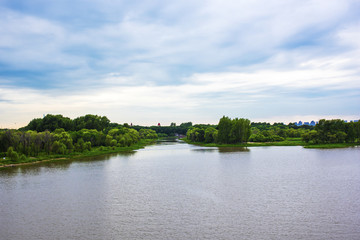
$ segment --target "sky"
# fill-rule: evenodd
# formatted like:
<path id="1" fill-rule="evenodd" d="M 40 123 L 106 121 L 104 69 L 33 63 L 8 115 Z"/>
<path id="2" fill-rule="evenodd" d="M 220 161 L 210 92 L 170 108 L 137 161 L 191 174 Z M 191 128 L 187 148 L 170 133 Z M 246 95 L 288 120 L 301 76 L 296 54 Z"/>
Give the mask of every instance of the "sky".
<path id="1" fill-rule="evenodd" d="M 102 0 L 0 0 L 0 128 L 17 128 L 27 125 L 33 118 L 40 118 L 47 114 L 61 114 L 72 119 L 87 114 L 106 116 L 113 122 L 150 126 L 159 123 L 163 125 L 178 124 L 185 122 L 216 124 L 222 116 L 247 118 L 254 122 L 290 122 L 340 118 L 346 120 L 360 119 L 360 0 L 252 0 L 204 0 L 200 1 L 186 0 L 138 0 L 124 1 Z"/>

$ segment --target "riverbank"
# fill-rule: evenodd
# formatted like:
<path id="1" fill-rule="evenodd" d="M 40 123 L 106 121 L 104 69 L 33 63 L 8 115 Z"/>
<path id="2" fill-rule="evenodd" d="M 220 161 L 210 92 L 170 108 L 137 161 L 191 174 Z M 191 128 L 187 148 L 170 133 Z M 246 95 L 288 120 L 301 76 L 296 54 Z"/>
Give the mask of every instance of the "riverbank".
<path id="1" fill-rule="evenodd" d="M 342 148 L 353 147 L 355 147 L 360 146 L 360 143 L 339 143 L 335 144 L 316 144 L 304 145 L 304 148 L 324 149 Z"/>
<path id="2" fill-rule="evenodd" d="M 139 149 L 144 148 L 145 146 L 153 144 L 157 140 L 149 139 L 143 139 L 137 143 L 132 145 L 128 147 L 108 147 L 102 146 L 93 148 L 89 151 L 80 152 L 76 152 L 65 155 L 41 155 L 37 157 L 29 157 L 23 160 L 19 160 L 15 162 L 8 159 L 0 159 L 0 168 L 34 164 L 45 162 L 61 160 L 70 160 L 79 159 L 116 153 L 129 152 Z"/>
<path id="3" fill-rule="evenodd" d="M 230 144 L 207 143 L 197 142 L 193 142 L 185 138 L 181 139 L 181 140 L 189 144 L 190 144 L 207 147 L 251 147 L 272 146 L 302 146 L 305 148 L 323 149 L 342 148 L 359 146 L 360 144 L 360 143 L 347 143 L 327 144 L 309 144 L 302 141 L 301 142 L 301 138 L 290 138 L 284 141 L 276 142 L 250 142 L 246 143 Z"/>

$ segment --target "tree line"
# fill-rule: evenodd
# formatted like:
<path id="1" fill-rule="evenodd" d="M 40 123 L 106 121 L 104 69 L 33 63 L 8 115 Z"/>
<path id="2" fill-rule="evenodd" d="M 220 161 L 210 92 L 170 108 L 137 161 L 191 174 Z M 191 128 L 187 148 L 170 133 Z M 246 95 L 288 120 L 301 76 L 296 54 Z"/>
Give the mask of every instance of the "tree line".
<path id="1" fill-rule="evenodd" d="M 218 126 L 204 125 L 200 125 L 192 127 L 194 128 L 189 129 L 186 136 L 191 141 L 195 142 L 216 143 L 224 144 L 239 143 L 246 143 L 249 138 L 251 133 L 251 129 L 250 120 L 242 118 L 238 118 L 232 119 L 228 117 L 224 116 L 219 120 Z"/>
<path id="2" fill-rule="evenodd" d="M 195 142 L 214 143 L 223 143 L 227 144 L 232 143 L 259 142 L 272 142 L 283 141 L 289 138 L 301 138 L 302 135 L 315 128 L 311 126 L 297 126 L 290 122 L 287 126 L 283 123 L 274 123 L 272 124 L 264 122 L 251 122 L 247 119 L 238 118 L 232 119 L 224 116 L 220 120 L 218 125 L 196 125 L 189 129 L 187 133 L 187 138 L 191 141 Z"/>
<path id="3" fill-rule="evenodd" d="M 339 119 L 329 120 L 321 119 L 319 123 L 315 125 L 315 129 L 307 132 L 304 134 L 302 136 L 303 141 L 307 143 L 319 144 L 338 143 L 345 143 L 343 142 L 349 143 L 360 142 L 360 121 L 354 122 L 348 122 L 348 123 L 344 121 Z"/>
<path id="4" fill-rule="evenodd" d="M 143 129 L 137 130 L 118 124 L 111 125 L 107 118 L 94 115 L 87 115 L 70 121 L 61 115 L 48 115 L 41 119 L 34 119 L 24 128 L 17 130 L 0 130 L 0 153 L 2 158 L 6 157 L 14 161 L 21 159 L 25 159 L 29 157 L 36 157 L 40 155 L 45 155 L 58 154 L 62 155 L 80 152 L 89 151 L 94 147 L 125 147 L 133 145 L 142 139 L 156 139 L 159 137 L 153 129 Z M 84 127 L 78 131 L 79 126 Z"/>
<path id="5" fill-rule="evenodd" d="M 144 126 L 132 126 L 130 127 L 139 131 L 141 129 L 150 129 L 154 131 L 158 134 L 159 137 L 165 137 L 179 135 L 183 135 L 185 136 L 189 128 L 190 128 L 193 126 L 192 122 L 184 122 L 186 123 L 181 123 L 181 124 L 177 126 L 176 123 L 171 123 L 170 126 L 148 126 L 150 127 Z"/>
<path id="6" fill-rule="evenodd" d="M 247 119 L 231 119 L 225 116 L 219 120 L 218 125 L 195 125 L 189 129 L 186 136 L 191 141 L 196 142 L 228 144 L 235 143 L 258 142 L 277 142 L 284 141 L 288 139 L 297 139 L 301 140 L 305 143 L 315 144 L 330 143 L 360 143 L 360 122 L 347 122 L 338 119 L 332 120 L 321 120 L 314 126 L 310 126 L 306 125 L 302 126 L 297 126 L 290 122 L 287 126 L 283 123 L 276 123 L 272 124 L 264 122 L 252 123 Z"/>
<path id="7" fill-rule="evenodd" d="M 23 128 L 20 128 L 21 131 L 27 130 L 31 130 L 39 132 L 43 132 L 47 130 L 52 132 L 60 128 L 64 129 L 66 131 L 78 131 L 82 129 L 95 129 L 98 131 L 102 131 L 108 128 L 114 126 L 111 126 L 110 121 L 106 116 L 101 116 L 89 114 L 73 119 L 73 120 L 67 117 L 65 117 L 59 114 L 57 115 L 48 114 L 42 118 L 36 118 L 30 121 L 28 125 Z"/>
<path id="8" fill-rule="evenodd" d="M 291 123 L 287 125 L 280 123 L 251 123 L 249 119 L 239 118 L 233 119 L 223 116 L 217 125 L 203 124 L 194 125 L 190 122 L 183 123 L 178 126 L 174 123 L 169 126 L 154 126 L 148 127 L 125 124 L 111 123 L 106 116 L 88 115 L 72 119 L 59 115 L 53 115 L 49 114 L 41 118 L 33 119 L 28 125 L 17 130 L 0 130 L 0 156 L 9 158 L 15 161 L 20 158 L 35 157 L 40 155 L 65 154 L 88 151 L 95 147 L 123 147 L 130 146 L 142 139 L 156 139 L 163 136 L 173 136 L 177 134 L 186 135 L 187 139 L 194 142 L 229 144 L 252 142 L 268 142 L 283 141 L 289 138 L 297 138 L 308 144 L 349 143 L 360 143 L 360 122 L 347 122 L 338 119 L 332 120 L 321 120 L 314 126 L 297 126 Z"/>
<path id="9" fill-rule="evenodd" d="M 271 123 L 261 122 L 263 123 L 257 122 L 259 123 L 251 123 L 251 131 L 252 133 L 249 139 L 250 142 L 276 142 L 283 141 L 289 138 L 301 138 L 303 134 L 315 128 L 314 127 L 305 125 L 301 126 L 297 126 L 290 122 L 287 126 L 283 123 L 277 123 L 269 124 Z"/>

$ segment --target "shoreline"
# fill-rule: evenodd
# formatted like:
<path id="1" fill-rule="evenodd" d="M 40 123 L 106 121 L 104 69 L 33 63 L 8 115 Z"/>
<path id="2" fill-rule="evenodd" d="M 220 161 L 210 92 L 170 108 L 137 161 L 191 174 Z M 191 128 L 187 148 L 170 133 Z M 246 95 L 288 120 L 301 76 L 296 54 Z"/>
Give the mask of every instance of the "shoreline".
<path id="1" fill-rule="evenodd" d="M 67 155 L 51 155 L 47 157 L 42 155 L 40 159 L 39 158 L 29 157 L 26 161 L 22 162 L 6 163 L 0 163 L 0 169 L 4 168 L 8 168 L 29 165 L 62 160 L 67 161 L 71 160 L 82 159 L 99 156 L 104 156 L 110 154 L 116 154 L 120 153 L 131 152 L 143 148 L 156 142 L 158 140 L 143 140 L 131 146 L 127 147 L 105 147 L 108 148 L 104 150 L 100 150 L 100 146 L 89 151 L 81 153 L 74 153 Z M 302 146 L 303 148 L 314 149 L 331 149 L 342 148 L 355 147 L 360 146 L 360 143 L 351 143 L 329 144 L 305 144 L 299 141 L 293 141 L 271 142 L 249 142 L 245 144 L 222 144 L 212 143 L 192 142 L 184 138 L 179 140 L 189 144 L 206 147 L 242 147 L 246 148 L 251 147 L 255 147 L 290 146 Z"/>
<path id="2" fill-rule="evenodd" d="M 55 155 L 51 155 L 47 157 L 42 155 L 40 159 L 39 158 L 29 157 L 26 161 L 22 162 L 6 163 L 2 163 L 0 160 L 0 168 L 8 168 L 21 166 L 37 164 L 47 162 L 57 161 L 61 160 L 66 161 L 79 159 L 83 159 L 87 158 L 112 154 L 131 152 L 145 147 L 152 144 L 157 141 L 152 139 L 153 140 L 143 140 L 131 146 L 127 147 L 116 147 L 114 148 L 110 147 L 106 147 L 109 149 L 103 150 L 99 150 L 100 146 L 95 148 L 90 151 L 88 151 L 81 153 L 76 152 L 76 153 L 65 155 L 58 155 L 58 157 Z"/>
<path id="3" fill-rule="evenodd" d="M 270 142 L 250 142 L 246 143 L 230 144 L 205 143 L 199 142 L 193 142 L 186 139 L 180 139 L 183 141 L 189 144 L 206 147 L 263 147 L 282 146 L 286 147 L 287 146 L 302 146 L 303 148 L 314 149 L 329 149 L 344 148 L 360 146 L 360 143 L 339 143 L 331 144 L 333 143 L 325 144 L 307 144 L 303 142 L 299 141 L 292 141 Z"/>

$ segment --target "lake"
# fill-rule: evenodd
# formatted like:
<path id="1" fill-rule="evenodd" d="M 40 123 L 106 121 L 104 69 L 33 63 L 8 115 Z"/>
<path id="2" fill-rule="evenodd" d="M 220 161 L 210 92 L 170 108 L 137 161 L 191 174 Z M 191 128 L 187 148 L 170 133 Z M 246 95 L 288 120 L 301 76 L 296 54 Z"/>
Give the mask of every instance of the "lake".
<path id="1" fill-rule="evenodd" d="M 343 240 L 360 239 L 360 147 L 322 150 L 297 147 L 255 147 L 247 149 L 235 148 L 206 148 L 179 142 L 161 142 L 127 154 L 111 155 L 91 159 L 74 161 L 58 161 L 4 169 L 0 169 L 0 239 L 32 240 L 49 239 L 248 239 L 339 239 Z"/>

